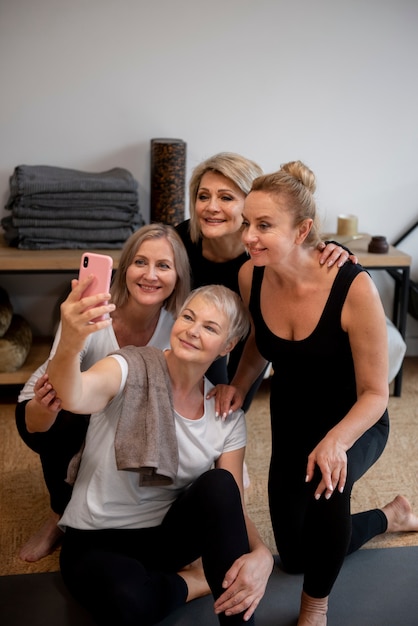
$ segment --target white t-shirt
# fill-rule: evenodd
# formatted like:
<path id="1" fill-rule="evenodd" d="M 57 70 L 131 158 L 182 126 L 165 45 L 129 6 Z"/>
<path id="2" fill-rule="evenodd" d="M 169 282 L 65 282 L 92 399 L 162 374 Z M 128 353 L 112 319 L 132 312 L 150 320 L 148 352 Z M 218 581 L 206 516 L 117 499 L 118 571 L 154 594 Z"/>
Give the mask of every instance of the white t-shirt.
<path id="1" fill-rule="evenodd" d="M 83 350 L 80 354 L 81 371 L 85 371 L 98 361 L 112 352 L 120 349 L 112 325 L 88 336 Z M 163 308 L 160 313 L 159 319 L 155 330 L 147 345 L 151 346 L 164 350 L 170 348 L 170 337 L 171 331 L 174 321 L 173 315 Z M 34 396 L 34 386 L 36 382 L 47 370 L 48 362 L 55 354 L 61 335 L 61 324 L 60 322 L 50 353 L 49 360 L 42 364 L 30 377 L 21 391 L 18 398 L 18 402 L 32 399 Z"/>
<path id="2" fill-rule="evenodd" d="M 128 368 L 126 361 L 121 355 L 111 355 L 120 363 L 122 371 L 122 383 L 119 393 L 104 410 L 91 416 L 83 455 L 71 499 L 59 523 L 62 530 L 67 526 L 79 529 L 102 529 L 107 528 L 130 529 L 159 525 L 173 502 L 198 476 L 210 469 L 222 453 L 242 448 L 246 445 L 246 429 L 244 413 L 240 410 L 235 412 L 224 421 L 215 417 L 215 398 L 204 401 L 204 414 L 200 419 L 190 420 L 174 412 L 175 426 L 178 444 L 179 458 L 178 472 L 174 484 L 168 486 L 139 487 L 139 474 L 135 471 L 117 470 L 115 456 L 114 441 Z M 211 383 L 205 378 L 204 398 L 212 387 Z"/>

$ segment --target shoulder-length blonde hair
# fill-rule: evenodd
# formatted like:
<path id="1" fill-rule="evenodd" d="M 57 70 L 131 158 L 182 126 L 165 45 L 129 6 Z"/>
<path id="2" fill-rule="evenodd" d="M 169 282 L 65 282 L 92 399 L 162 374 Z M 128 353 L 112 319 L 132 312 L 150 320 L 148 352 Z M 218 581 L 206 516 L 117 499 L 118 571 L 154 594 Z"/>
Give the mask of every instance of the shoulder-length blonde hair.
<path id="1" fill-rule="evenodd" d="M 126 284 L 126 273 L 128 268 L 132 263 L 137 251 L 143 242 L 147 240 L 165 238 L 170 244 L 173 251 L 175 268 L 177 275 L 176 283 L 173 291 L 164 303 L 164 307 L 171 313 L 176 316 L 190 290 L 190 266 L 188 256 L 183 243 L 174 228 L 168 225 L 160 223 L 153 223 L 142 227 L 131 235 L 124 245 L 117 270 L 113 278 L 110 291 L 112 296 L 112 302 L 117 306 L 121 306 L 126 303 L 129 293 Z"/>
<path id="2" fill-rule="evenodd" d="M 201 235 L 201 231 L 195 209 L 195 204 L 201 180 L 204 174 L 209 171 L 219 173 L 230 180 L 247 196 L 251 188 L 252 183 L 254 179 L 263 173 L 262 169 L 254 162 L 238 154 L 229 152 L 221 152 L 207 159 L 200 164 L 193 170 L 189 185 L 190 238 L 196 244 Z"/>

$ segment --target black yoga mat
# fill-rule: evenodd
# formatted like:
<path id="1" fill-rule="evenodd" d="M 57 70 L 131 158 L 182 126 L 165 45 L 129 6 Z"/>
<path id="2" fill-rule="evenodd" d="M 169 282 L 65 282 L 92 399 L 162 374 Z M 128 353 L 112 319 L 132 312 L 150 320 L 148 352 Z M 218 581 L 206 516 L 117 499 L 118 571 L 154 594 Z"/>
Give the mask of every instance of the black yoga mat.
<path id="1" fill-rule="evenodd" d="M 380 549 L 363 549 L 347 557 L 331 596 L 328 615 L 328 626 L 418 626 L 418 547 Z M 21 626 L 26 623 L 35 626 L 93 626 L 91 619 L 69 596 L 63 584 L 59 572 L 52 573 L 6 576 L 0 577 L 0 625 L 5 626 Z M 296 626 L 302 580 L 302 576 L 290 576 L 283 573 L 279 567 L 275 567 L 265 595 L 256 613 L 256 626 Z M 212 610 L 213 598 L 209 596 L 189 603 L 162 622 L 158 626 L 218 626 L 218 621 Z"/>

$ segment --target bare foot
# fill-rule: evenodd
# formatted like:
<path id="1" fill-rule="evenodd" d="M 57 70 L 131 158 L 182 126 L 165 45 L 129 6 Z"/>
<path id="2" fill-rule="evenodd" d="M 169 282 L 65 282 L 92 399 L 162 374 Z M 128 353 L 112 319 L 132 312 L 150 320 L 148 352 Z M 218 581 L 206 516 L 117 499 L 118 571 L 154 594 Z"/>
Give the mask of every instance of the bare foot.
<path id="1" fill-rule="evenodd" d="M 31 536 L 18 553 L 21 560 L 29 562 L 35 562 L 52 553 L 57 547 L 64 533 L 58 528 L 57 523 L 61 517 L 52 511 L 50 516 L 35 534 Z"/>
<path id="2" fill-rule="evenodd" d="M 412 508 L 408 500 L 403 495 L 397 495 L 395 499 L 382 508 L 383 513 L 387 516 L 388 524 L 386 532 L 418 532 L 418 516 L 413 513 Z"/>
<path id="3" fill-rule="evenodd" d="M 308 595 L 303 590 L 301 600 L 300 612 L 297 626 L 327 626 L 328 597 L 322 598 L 314 598 Z"/>
<path id="4" fill-rule="evenodd" d="M 202 597 L 211 593 L 210 589 L 205 576 L 201 559 L 200 558 L 195 561 L 178 572 L 178 573 L 185 581 L 188 587 L 188 595 L 186 601 L 187 602 L 197 598 Z"/>

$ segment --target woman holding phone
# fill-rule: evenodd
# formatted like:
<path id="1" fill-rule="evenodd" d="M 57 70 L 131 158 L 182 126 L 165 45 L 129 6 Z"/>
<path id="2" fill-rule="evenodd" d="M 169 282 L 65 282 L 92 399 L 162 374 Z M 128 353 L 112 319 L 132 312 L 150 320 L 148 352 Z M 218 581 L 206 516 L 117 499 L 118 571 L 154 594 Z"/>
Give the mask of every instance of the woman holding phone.
<path id="1" fill-rule="evenodd" d="M 110 352 L 128 345 L 141 346 L 149 345 L 162 349 L 168 348 L 174 318 L 190 289 L 190 272 L 188 258 L 182 242 L 173 228 L 162 224 L 150 224 L 142 227 L 128 239 L 122 251 L 119 264 L 110 289 L 111 301 L 117 306 L 111 314 L 112 325 L 90 335 L 80 356 L 82 370 L 86 370 Z M 61 409 L 61 403 L 48 379 L 46 362 L 34 372 L 19 395 L 16 411 L 16 422 L 19 433 L 27 445 L 40 455 L 45 482 L 50 494 L 51 510 L 49 517 L 37 532 L 31 536 L 20 551 L 19 555 L 22 560 L 34 562 L 51 553 L 57 546 L 63 535 L 57 524 L 71 496 L 72 489 L 65 481 L 68 464 L 74 453 L 78 451 L 84 440 L 90 415 L 75 415 Z M 75 305 L 67 312 L 72 324 L 76 327 L 84 324 L 79 305 Z M 60 324 L 51 350 L 50 359 L 54 356 L 61 332 Z M 86 287 L 93 282 L 93 278 L 86 278 Z"/>

